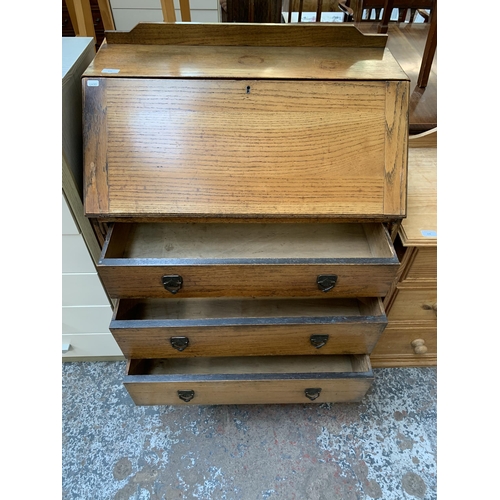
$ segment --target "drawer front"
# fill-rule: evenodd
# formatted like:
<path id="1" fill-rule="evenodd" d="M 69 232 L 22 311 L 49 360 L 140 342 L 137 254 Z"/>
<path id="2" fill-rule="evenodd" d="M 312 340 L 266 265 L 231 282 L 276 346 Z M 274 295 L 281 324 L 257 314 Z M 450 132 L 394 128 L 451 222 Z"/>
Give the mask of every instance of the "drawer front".
<path id="1" fill-rule="evenodd" d="M 219 365 L 210 373 L 178 373 L 158 374 L 131 368 L 135 363 L 139 365 L 143 362 L 134 360 L 129 363 L 128 374 L 123 382 L 135 405 L 235 404 L 272 404 L 295 403 L 352 402 L 360 401 L 364 396 L 373 382 L 373 374 L 368 356 L 347 357 L 335 356 L 324 358 L 313 357 L 312 360 L 324 359 L 325 370 L 332 370 L 325 365 L 334 365 L 338 362 L 334 358 L 354 358 L 341 360 L 338 371 L 318 371 L 317 362 L 313 365 L 310 357 L 300 358 L 279 356 L 265 364 L 266 368 L 262 370 L 262 363 L 259 358 L 234 358 L 235 364 L 240 366 L 240 373 L 222 373 Z M 188 366 L 193 372 L 198 371 L 196 366 Z M 200 365 L 205 365 L 211 361 L 203 359 Z M 315 373 L 304 371 L 316 367 Z M 250 368 L 245 374 L 245 367 Z"/>
<path id="2" fill-rule="evenodd" d="M 371 362 L 374 367 L 423 366 L 437 366 L 437 328 L 423 328 L 408 324 L 404 324 L 398 325 L 390 324 L 384 331 L 371 355 Z"/>
<path id="3" fill-rule="evenodd" d="M 165 298 L 216 297 L 222 296 L 235 297 L 261 296 L 272 297 L 374 297 L 382 297 L 387 293 L 396 275 L 396 266 L 372 265 L 279 265 L 244 265 L 157 266 L 102 266 L 98 268 L 99 274 L 111 298 L 133 298 L 152 297 Z M 317 283 L 322 277 L 335 282 L 334 288 L 324 292 Z M 166 289 L 164 284 L 165 280 L 182 283 L 178 290 L 173 292 Z"/>
<path id="4" fill-rule="evenodd" d="M 416 250 L 416 254 L 405 276 L 402 276 L 403 280 L 430 280 L 437 281 L 437 248 L 433 248 L 419 248 Z"/>
<path id="5" fill-rule="evenodd" d="M 118 298 L 163 297 L 215 297 L 219 296 L 240 297 L 250 296 L 313 297 L 378 297 L 386 294 L 397 273 L 399 263 L 386 229 L 380 224 L 253 224 L 249 223 L 219 224 L 126 224 L 115 224 L 110 228 L 98 266 L 98 271 L 111 297 Z"/>
<path id="6" fill-rule="evenodd" d="M 437 288 L 422 288 L 416 289 L 398 288 L 396 292 L 396 297 L 388 313 L 389 324 L 392 322 L 426 322 L 433 326 L 437 324 Z"/>
<path id="7" fill-rule="evenodd" d="M 150 300 L 141 301 L 119 300 L 110 328 L 124 355 L 129 358 L 179 358 L 203 356 L 253 356 L 351 354 L 370 353 L 387 324 L 381 300 L 372 298 L 363 301 L 353 300 L 285 300 L 224 300 L 185 299 L 176 301 Z"/>

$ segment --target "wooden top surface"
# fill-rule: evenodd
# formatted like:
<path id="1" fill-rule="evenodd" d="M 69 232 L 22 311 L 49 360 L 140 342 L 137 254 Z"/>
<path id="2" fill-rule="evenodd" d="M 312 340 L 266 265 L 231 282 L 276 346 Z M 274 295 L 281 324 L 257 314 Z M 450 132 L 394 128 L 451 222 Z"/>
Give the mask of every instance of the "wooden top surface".
<path id="1" fill-rule="evenodd" d="M 363 35 L 353 24 L 248 24 L 225 23 L 211 24 L 185 23 L 140 23 L 130 32 L 107 32 L 107 37 L 84 76 L 117 78 L 124 77 L 179 78 L 227 78 L 357 80 L 408 80 L 407 76 L 385 46 L 388 36 L 375 34 Z"/>
<path id="2" fill-rule="evenodd" d="M 263 47 L 217 46 L 155 45 L 104 44 L 85 73 L 84 77 L 106 77 L 113 78 L 136 77 L 165 78 L 199 78 L 240 79 L 244 78 L 269 79 L 347 80 L 408 80 L 407 76 L 393 57 L 388 49 L 331 47 Z"/>
<path id="3" fill-rule="evenodd" d="M 408 156 L 408 179 L 407 218 L 402 222 L 399 232 L 402 241 L 405 246 L 419 246 L 432 247 L 437 246 L 437 147 L 420 147 L 409 147 Z"/>

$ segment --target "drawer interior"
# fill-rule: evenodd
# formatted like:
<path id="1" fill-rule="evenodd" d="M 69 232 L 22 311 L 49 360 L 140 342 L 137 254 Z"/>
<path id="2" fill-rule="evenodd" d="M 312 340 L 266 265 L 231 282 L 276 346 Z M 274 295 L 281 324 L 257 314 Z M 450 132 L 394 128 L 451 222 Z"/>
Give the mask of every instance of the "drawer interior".
<path id="1" fill-rule="evenodd" d="M 385 317 L 381 301 L 377 298 L 355 299 L 312 299 L 290 298 L 277 299 L 271 298 L 256 299 L 248 298 L 239 299 L 233 298 L 188 298 L 186 299 L 121 299 L 115 312 L 113 320 L 118 321 L 137 320 L 141 321 L 160 320 L 229 320 L 239 318 L 260 318 L 274 321 L 278 318 L 306 318 L 315 319 L 326 322 L 336 318 Z"/>
<path id="2" fill-rule="evenodd" d="M 217 357 L 205 358 L 201 357 L 180 359 L 171 358 L 167 359 L 130 359 L 127 369 L 127 376 L 142 375 L 187 375 L 201 375 L 205 376 L 212 375 L 226 375 L 230 376 L 266 374 L 272 376 L 288 374 L 296 379 L 298 374 L 308 375 L 313 374 L 330 378 L 336 374 L 352 374 L 358 377 L 364 375 L 373 376 L 368 355 L 333 355 L 320 357 L 314 356 L 289 356 Z"/>
<path id="3" fill-rule="evenodd" d="M 114 223 L 103 250 L 103 259 L 205 259 L 210 260 L 247 259 L 258 260 L 303 259 L 309 261 L 313 259 L 390 259 L 395 258 L 394 250 L 383 224 L 327 223 L 318 224 L 302 223 L 270 223 L 266 224 L 252 223 Z"/>

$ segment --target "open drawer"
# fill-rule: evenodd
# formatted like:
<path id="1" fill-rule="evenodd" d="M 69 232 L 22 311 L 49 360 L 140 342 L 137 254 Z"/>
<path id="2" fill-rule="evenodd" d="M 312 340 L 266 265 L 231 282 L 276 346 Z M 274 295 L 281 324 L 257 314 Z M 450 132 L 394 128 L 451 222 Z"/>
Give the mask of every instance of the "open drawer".
<path id="1" fill-rule="evenodd" d="M 231 357 L 142 360 L 131 359 L 128 364 L 124 384 L 136 405 L 215 404 L 252 404 L 350 402 L 361 401 L 374 380 L 368 355 L 344 356 L 287 356 L 265 357 Z"/>
<path id="2" fill-rule="evenodd" d="M 268 224 L 252 223 L 115 223 L 110 227 L 98 265 L 98 271 L 111 298 L 172 297 L 246 297 L 250 296 L 305 297 L 381 297 L 386 294 L 396 275 L 399 263 L 386 228 L 381 223 L 321 223 L 272 223 Z"/>
<path id="3" fill-rule="evenodd" d="M 274 298 L 246 299 L 223 298 L 166 299 L 119 299 L 109 328 L 126 358 L 170 358 L 208 356 L 248 356 L 349 354 L 370 353 L 388 323 L 380 298 L 343 299 L 325 298 L 320 299 Z"/>

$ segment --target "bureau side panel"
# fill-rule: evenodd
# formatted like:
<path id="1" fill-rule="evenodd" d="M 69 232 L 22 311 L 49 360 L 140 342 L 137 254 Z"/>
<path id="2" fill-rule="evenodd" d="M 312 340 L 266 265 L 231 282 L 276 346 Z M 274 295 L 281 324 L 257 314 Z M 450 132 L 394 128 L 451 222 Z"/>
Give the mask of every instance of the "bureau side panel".
<path id="1" fill-rule="evenodd" d="M 83 79 L 83 131 L 84 153 L 84 210 L 86 214 L 105 214 L 109 212 L 108 158 L 108 134 L 107 125 L 106 78 L 98 79 Z"/>
<path id="2" fill-rule="evenodd" d="M 407 174 L 408 152 L 408 141 L 409 127 L 408 123 L 409 113 L 409 81 L 387 82 L 386 107 L 385 177 L 384 206 L 384 214 L 405 217 L 407 209 Z"/>

